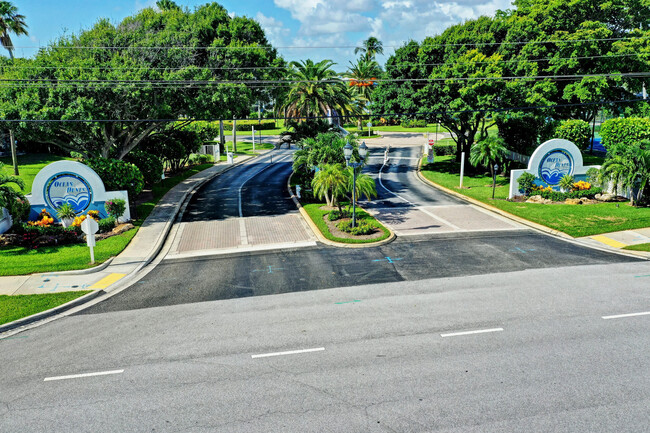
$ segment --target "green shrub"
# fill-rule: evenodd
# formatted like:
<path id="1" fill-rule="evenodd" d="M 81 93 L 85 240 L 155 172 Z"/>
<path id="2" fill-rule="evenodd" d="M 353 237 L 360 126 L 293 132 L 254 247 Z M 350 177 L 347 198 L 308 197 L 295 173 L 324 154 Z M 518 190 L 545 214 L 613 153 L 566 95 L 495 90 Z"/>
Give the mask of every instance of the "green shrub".
<path id="1" fill-rule="evenodd" d="M 126 204 L 125 200 L 117 198 L 106 200 L 105 205 L 105 209 L 108 214 L 116 219 L 117 219 L 123 215 L 126 209 Z"/>
<path id="2" fill-rule="evenodd" d="M 163 164 L 162 159 L 151 153 L 140 150 L 136 150 L 129 153 L 124 159 L 124 160 L 133 164 L 139 169 L 143 176 L 144 180 L 147 185 L 151 186 L 161 181 L 163 172 Z"/>
<path id="3" fill-rule="evenodd" d="M 189 161 L 191 165 L 199 165 L 214 162 L 214 158 L 212 155 L 202 154 L 192 154 L 190 157 Z"/>
<path id="4" fill-rule="evenodd" d="M 600 170 L 596 168 L 592 167 L 586 171 L 587 180 L 591 185 L 596 186 L 600 186 L 601 183 L 600 178 Z"/>
<path id="5" fill-rule="evenodd" d="M 434 152 L 436 156 L 455 155 L 456 151 L 456 145 L 454 144 L 445 144 L 441 145 L 434 145 Z"/>
<path id="6" fill-rule="evenodd" d="M 519 187 L 519 191 L 523 193 L 524 195 L 529 196 L 536 185 L 534 181 L 538 178 L 532 174 L 528 172 L 524 172 L 517 180 Z"/>
<path id="7" fill-rule="evenodd" d="M 103 181 L 107 191 L 112 191 L 127 190 L 130 198 L 134 200 L 137 195 L 141 192 L 144 186 L 144 178 L 138 167 L 131 163 L 115 159 L 95 158 L 83 161 L 96 172 Z"/>
<path id="8" fill-rule="evenodd" d="M 565 193 L 557 191 L 550 191 L 546 190 L 536 193 L 546 199 L 554 201 L 563 201 L 569 198 L 580 198 L 584 197 L 589 198 L 593 198 L 597 194 L 602 194 L 602 188 L 592 188 L 588 190 L 574 191 Z"/>
<path id="9" fill-rule="evenodd" d="M 202 143 L 198 135 L 195 131 L 187 130 L 166 130 L 148 137 L 141 146 L 144 150 L 160 156 L 163 160 L 171 172 L 175 173 L 181 170 L 188 162 L 191 154 L 198 151 Z"/>
<path id="10" fill-rule="evenodd" d="M 626 148 L 630 145 L 634 144 L 646 139 L 650 138 L 650 118 L 616 118 L 607 120 L 601 125 L 600 132 L 602 139 L 602 143 L 610 155 L 616 155 L 624 153 Z"/>
<path id="11" fill-rule="evenodd" d="M 99 233 L 106 233 L 112 231 L 113 228 L 115 228 L 117 219 L 113 216 L 109 216 L 109 217 L 101 219 L 98 223 L 99 229 Z"/>
<path id="12" fill-rule="evenodd" d="M 567 191 L 571 191 L 573 188 L 574 181 L 574 177 L 570 175 L 565 175 L 560 179 L 559 183 L 559 187 Z"/>
<path id="13" fill-rule="evenodd" d="M 245 122 L 241 121 L 237 121 L 236 130 L 239 131 L 244 131 L 251 132 L 251 128 L 254 127 L 256 131 L 265 130 L 276 129 L 276 125 L 274 120 L 262 120 L 261 124 L 256 121 Z M 230 122 L 224 122 L 224 131 L 232 131 L 233 122 L 229 121 Z M 257 114 L 255 114 L 255 118 L 257 118 Z"/>
<path id="14" fill-rule="evenodd" d="M 377 228 L 367 223 L 361 221 L 357 221 L 356 228 L 351 226 L 352 222 L 351 220 L 347 220 L 339 222 L 336 226 L 342 231 L 354 235 L 367 235 L 373 233 Z"/>
<path id="15" fill-rule="evenodd" d="M 72 218 L 72 219 L 76 217 L 76 213 L 73 207 L 70 203 L 66 202 L 60 206 L 56 209 L 57 213 L 57 217 L 60 219 L 65 219 Z"/>
<path id="16" fill-rule="evenodd" d="M 31 210 L 31 206 L 29 202 L 26 198 L 16 198 L 14 205 L 11 209 L 8 209 L 14 221 L 17 222 L 25 221 L 29 216 Z"/>
<path id="17" fill-rule="evenodd" d="M 586 121 L 577 119 L 563 120 L 555 129 L 555 138 L 559 138 L 568 140 L 574 143 L 581 150 L 585 150 L 589 147 L 591 139 L 591 129 Z"/>
<path id="18" fill-rule="evenodd" d="M 422 119 L 412 119 L 408 120 L 402 121 L 400 125 L 405 128 L 407 128 L 426 127 L 426 120 Z"/>
<path id="19" fill-rule="evenodd" d="M 334 221 L 338 220 L 342 218 L 349 218 L 351 217 L 351 213 L 349 211 L 345 210 L 342 211 L 334 210 L 328 213 L 328 220 L 330 221 Z"/>

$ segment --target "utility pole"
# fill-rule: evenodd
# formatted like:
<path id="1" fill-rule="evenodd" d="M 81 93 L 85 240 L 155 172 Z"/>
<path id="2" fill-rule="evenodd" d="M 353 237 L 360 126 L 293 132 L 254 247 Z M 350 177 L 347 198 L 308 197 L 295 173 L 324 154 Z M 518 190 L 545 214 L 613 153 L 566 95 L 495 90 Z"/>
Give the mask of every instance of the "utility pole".
<path id="1" fill-rule="evenodd" d="M 233 131 L 232 129 L 233 137 L 233 153 L 236 153 L 237 149 L 236 144 L 237 146 L 236 127 L 236 118 L 237 117 L 233 116 Z"/>
<path id="2" fill-rule="evenodd" d="M 220 153 L 224 153 L 225 151 L 225 146 L 224 148 L 225 143 L 224 128 L 223 119 L 220 119 L 219 122 L 219 145 L 218 143 Z"/>

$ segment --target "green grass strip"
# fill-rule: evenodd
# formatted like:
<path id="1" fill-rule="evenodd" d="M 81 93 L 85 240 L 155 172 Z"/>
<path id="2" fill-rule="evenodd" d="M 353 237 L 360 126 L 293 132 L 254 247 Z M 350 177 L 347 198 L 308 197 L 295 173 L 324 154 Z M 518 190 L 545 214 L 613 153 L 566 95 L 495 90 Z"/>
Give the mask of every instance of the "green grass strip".
<path id="1" fill-rule="evenodd" d="M 55 272 L 90 268 L 98 265 L 121 252 L 128 244 L 136 233 L 138 229 L 132 229 L 125 233 L 102 240 L 97 242 L 94 248 L 95 264 L 90 264 L 90 256 L 89 247 L 84 244 L 78 244 L 58 246 L 41 247 L 37 249 L 30 249 L 18 246 L 4 247 L 0 248 L 0 276 L 23 275 L 34 273 Z"/>
<path id="2" fill-rule="evenodd" d="M 359 222 L 364 222 L 374 226 L 383 232 L 382 236 L 372 239 L 351 239 L 335 237 L 330 231 L 327 225 L 323 219 L 323 217 L 331 211 L 319 209 L 326 204 L 322 203 L 316 203 L 314 204 L 306 204 L 303 207 L 322 234 L 327 239 L 335 242 L 355 244 L 375 243 L 387 239 L 390 235 L 390 231 L 387 229 L 371 215 L 361 209 L 357 209 L 356 216 L 356 220 Z"/>
<path id="3" fill-rule="evenodd" d="M 72 292 L 65 292 L 49 294 L 23 295 L 16 295 L 12 296 L 6 295 L 0 295 L 0 324 L 4 324 L 53 308 L 71 301 L 92 291 L 74 291 Z"/>
<path id="4" fill-rule="evenodd" d="M 51 163 L 62 160 L 75 160 L 72 158 L 48 154 L 27 154 L 17 156 L 18 164 L 19 176 L 25 183 L 25 187 L 24 194 L 30 194 L 34 178 L 42 168 Z M 0 171 L 0 173 L 10 175 L 14 174 L 11 157 L 1 157 L 0 162 L 5 164 Z M 11 186 L 15 188 L 15 184 L 10 184 Z"/>
<path id="5" fill-rule="evenodd" d="M 586 205 L 574 205 L 558 204 L 548 205 L 507 201 L 509 190 L 509 178 L 497 176 L 497 186 L 495 190 L 495 199 L 492 201 L 492 178 L 488 175 L 480 175 L 465 176 L 463 182 L 463 189 L 459 189 L 460 173 L 460 165 L 454 161 L 454 156 L 442 156 L 436 158 L 434 163 L 423 165 L 422 175 L 433 182 L 456 192 L 475 199 L 517 216 L 568 234 L 574 237 L 581 237 L 618 231 L 650 227 L 650 208 L 636 208 L 624 203 L 602 203 Z"/>
<path id="6" fill-rule="evenodd" d="M 650 252 L 650 243 L 643 243 L 645 244 L 630 245 L 623 248 L 623 249 L 628 250 L 639 251 Z"/>

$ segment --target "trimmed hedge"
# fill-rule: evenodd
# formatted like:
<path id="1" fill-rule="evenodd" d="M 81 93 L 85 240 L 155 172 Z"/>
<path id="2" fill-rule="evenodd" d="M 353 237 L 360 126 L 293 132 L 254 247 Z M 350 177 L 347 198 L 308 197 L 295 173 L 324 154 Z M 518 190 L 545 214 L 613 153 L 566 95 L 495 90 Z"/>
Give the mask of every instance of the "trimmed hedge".
<path id="1" fill-rule="evenodd" d="M 546 199 L 554 201 L 563 201 L 570 198 L 574 199 L 578 199 L 584 197 L 589 198 L 593 198 L 597 194 L 602 194 L 602 188 L 592 188 L 590 189 L 563 193 L 558 191 L 548 191 L 548 190 L 533 192 L 532 195 L 539 195 Z"/>
<path id="2" fill-rule="evenodd" d="M 434 152 L 436 156 L 455 155 L 456 153 L 456 145 L 454 144 L 450 144 L 446 145 L 434 145 Z"/>
<path id="3" fill-rule="evenodd" d="M 263 120 L 261 124 L 256 121 L 250 121 L 246 122 L 237 120 L 236 131 L 245 131 L 250 132 L 253 125 L 256 131 L 276 129 L 276 125 L 275 121 Z M 224 122 L 224 132 L 232 131 L 233 123 L 231 122 Z"/>
<path id="4" fill-rule="evenodd" d="M 584 151 L 589 148 L 591 137 L 591 129 L 589 125 L 586 121 L 577 119 L 563 120 L 555 129 L 555 138 L 559 138 L 568 140 L 574 143 L 579 149 Z"/>
<path id="5" fill-rule="evenodd" d="M 406 128 L 426 127 L 426 120 L 420 119 L 413 119 L 409 120 L 406 120 L 401 122 L 400 126 Z"/>

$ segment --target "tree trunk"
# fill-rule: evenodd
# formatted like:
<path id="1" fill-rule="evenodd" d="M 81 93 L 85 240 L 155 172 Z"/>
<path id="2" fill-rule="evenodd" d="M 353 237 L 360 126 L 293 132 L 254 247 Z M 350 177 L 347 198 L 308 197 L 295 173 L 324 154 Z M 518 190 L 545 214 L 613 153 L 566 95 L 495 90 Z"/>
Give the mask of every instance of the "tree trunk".
<path id="1" fill-rule="evenodd" d="M 13 130 L 10 129 L 9 133 L 10 135 L 10 143 L 12 155 L 12 160 L 14 171 L 14 175 L 19 177 L 19 173 L 17 161 L 17 153 L 16 144 L 14 136 Z"/>

